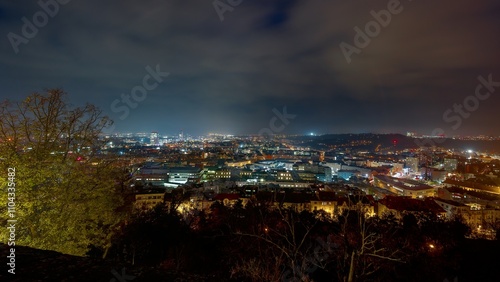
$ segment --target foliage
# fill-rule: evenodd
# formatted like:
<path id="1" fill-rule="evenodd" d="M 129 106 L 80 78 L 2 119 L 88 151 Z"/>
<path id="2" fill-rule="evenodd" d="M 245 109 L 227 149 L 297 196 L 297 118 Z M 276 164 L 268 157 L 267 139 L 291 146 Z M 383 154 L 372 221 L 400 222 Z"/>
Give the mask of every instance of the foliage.
<path id="1" fill-rule="evenodd" d="M 98 138 L 102 129 L 111 123 L 94 105 L 72 108 L 65 100 L 66 95 L 62 90 L 54 89 L 42 94 L 36 93 L 19 102 L 4 101 L 0 106 L 0 182 L 5 191 L 8 168 L 15 168 L 16 172 L 15 180 L 16 186 L 15 200 L 16 208 L 16 243 L 37 248 L 54 250 L 69 254 L 84 255 L 90 245 L 104 247 L 109 240 L 108 234 L 119 219 L 115 212 L 116 208 L 122 204 L 121 198 L 116 189 L 115 177 L 120 173 L 111 160 L 97 158 L 96 153 L 99 147 Z M 5 223 L 7 213 L 3 204 L 0 210 L 0 219 Z M 7 194 L 4 190 L 0 197 L 2 203 L 7 203 Z M 0 241 L 6 241 L 6 235 L 2 232 Z"/>

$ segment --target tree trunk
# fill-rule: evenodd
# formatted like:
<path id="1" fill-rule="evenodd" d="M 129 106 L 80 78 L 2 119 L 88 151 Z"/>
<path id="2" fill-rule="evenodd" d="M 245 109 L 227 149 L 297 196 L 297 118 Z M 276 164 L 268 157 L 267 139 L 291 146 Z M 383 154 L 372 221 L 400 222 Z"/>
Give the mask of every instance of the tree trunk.
<path id="1" fill-rule="evenodd" d="M 354 270 L 354 262 L 355 252 L 353 249 L 351 256 L 350 269 L 349 271 L 348 282 L 353 282 Z"/>
<path id="2" fill-rule="evenodd" d="M 108 245 L 106 245 L 104 252 L 102 256 L 102 259 L 106 259 L 107 257 L 108 252 L 110 248 L 110 247 L 109 243 Z"/>

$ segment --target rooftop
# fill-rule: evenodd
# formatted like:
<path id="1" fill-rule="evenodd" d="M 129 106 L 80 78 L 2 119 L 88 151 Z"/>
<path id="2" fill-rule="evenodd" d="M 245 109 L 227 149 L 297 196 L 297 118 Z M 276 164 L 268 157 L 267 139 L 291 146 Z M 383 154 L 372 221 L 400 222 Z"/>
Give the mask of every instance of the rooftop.
<path id="1" fill-rule="evenodd" d="M 173 167 L 171 168 L 170 169 L 170 173 L 198 173 L 202 170 L 200 168 L 196 167 Z"/>
<path id="2" fill-rule="evenodd" d="M 399 211 L 424 212 L 431 212 L 435 214 L 440 213 L 445 213 L 445 210 L 441 207 L 431 198 L 427 198 L 423 200 L 418 199 L 414 199 L 409 197 L 387 196 L 386 198 L 380 200 L 379 203 L 385 206 L 390 209 Z"/>
<path id="3" fill-rule="evenodd" d="M 397 178 L 391 177 L 384 175 L 375 175 L 374 178 L 393 186 L 397 188 L 415 191 L 433 189 L 433 187 L 429 185 L 424 184 L 414 180 Z"/>

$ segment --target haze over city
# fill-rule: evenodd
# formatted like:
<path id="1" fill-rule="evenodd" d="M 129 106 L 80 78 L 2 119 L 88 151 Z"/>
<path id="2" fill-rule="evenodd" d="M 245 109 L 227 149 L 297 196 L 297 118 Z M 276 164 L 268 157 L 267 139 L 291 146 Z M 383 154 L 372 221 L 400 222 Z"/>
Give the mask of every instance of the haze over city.
<path id="1" fill-rule="evenodd" d="M 274 109 L 297 116 L 281 132 L 289 134 L 371 132 L 381 133 L 414 131 L 431 136 L 434 129 L 441 128 L 447 136 L 477 134 L 500 135 L 496 121 L 498 116 L 500 71 L 498 50 L 500 46 L 499 1 L 394 1 L 377 1 L 233 1 L 233 7 L 213 1 L 59 1 L 57 8 L 41 5 L 34 1 L 29 4 L 14 1 L 2 2 L 0 6 L 0 33 L 5 34 L 0 47 L 2 99 L 16 99 L 47 88 L 59 87 L 68 92 L 70 102 L 78 105 L 88 102 L 98 106 L 116 122 L 115 132 L 158 131 L 167 134 L 177 134 L 181 129 L 194 135 L 215 132 L 237 134 L 257 134 L 275 116 Z M 148 82 L 150 86 L 142 98 L 127 104 L 122 95 L 130 95 L 135 86 L 143 86 L 143 79 L 154 70 L 163 74 Z M 479 76 L 490 82 L 491 95 L 484 99 L 467 100 L 481 83 Z M 366 37 L 363 45 L 355 44 L 359 29 Z M 366 31 L 367 24 L 378 19 L 379 24 Z M 45 7 L 50 12 L 46 20 L 40 13 Z M 455 105 L 469 108 L 460 114 Z M 486 86 L 481 89 L 482 96 L 488 93 Z M 448 111 L 447 120 L 442 116 Z"/>

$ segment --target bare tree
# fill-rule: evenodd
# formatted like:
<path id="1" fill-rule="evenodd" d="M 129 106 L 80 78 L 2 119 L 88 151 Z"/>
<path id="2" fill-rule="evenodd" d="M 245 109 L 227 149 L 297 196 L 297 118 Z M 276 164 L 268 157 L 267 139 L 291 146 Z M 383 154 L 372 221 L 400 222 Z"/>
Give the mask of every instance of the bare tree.
<path id="1" fill-rule="evenodd" d="M 312 281 L 310 275 L 319 268 L 326 268 L 333 246 L 318 236 L 312 234 L 320 221 L 320 217 L 307 212 L 300 214 L 291 209 L 286 209 L 278 208 L 267 218 L 261 214 L 261 221 L 252 232 L 238 232 L 237 235 L 248 238 L 253 239 L 252 244 L 260 258 L 266 258 L 259 261 L 250 258 L 238 263 L 233 270 L 234 273 L 239 273 L 251 278 L 254 281 Z"/>
<path id="2" fill-rule="evenodd" d="M 380 270 L 385 262 L 391 262 L 404 263 L 405 254 L 401 250 L 405 248 L 405 245 L 396 246 L 392 241 L 395 230 L 381 230 L 380 219 L 376 217 L 367 218 L 365 212 L 358 208 L 345 211 L 343 215 L 339 216 L 340 232 L 335 235 L 341 243 L 341 251 L 338 255 L 339 262 L 339 270 L 338 272 L 340 281 L 361 281 Z"/>
<path id="3" fill-rule="evenodd" d="M 112 161 L 100 158 L 96 160 L 96 152 L 99 147 L 99 135 L 103 128 L 110 125 L 111 121 L 95 106 L 71 107 L 66 101 L 66 93 L 59 89 L 51 89 L 42 94 L 36 92 L 20 102 L 5 101 L 0 104 L 0 166 L 3 172 L 9 167 L 15 167 L 17 172 L 16 177 L 17 184 L 16 203 L 18 208 L 19 236 L 18 243 L 39 248 L 50 249 L 73 254 L 84 254 L 90 244 L 100 245 L 108 238 L 107 233 L 119 218 L 115 213 L 116 207 L 121 204 L 121 199 L 116 192 L 115 177 L 119 171 Z M 3 218 L 7 213 L 1 212 Z M 0 178 L 0 182 L 6 181 Z"/>

